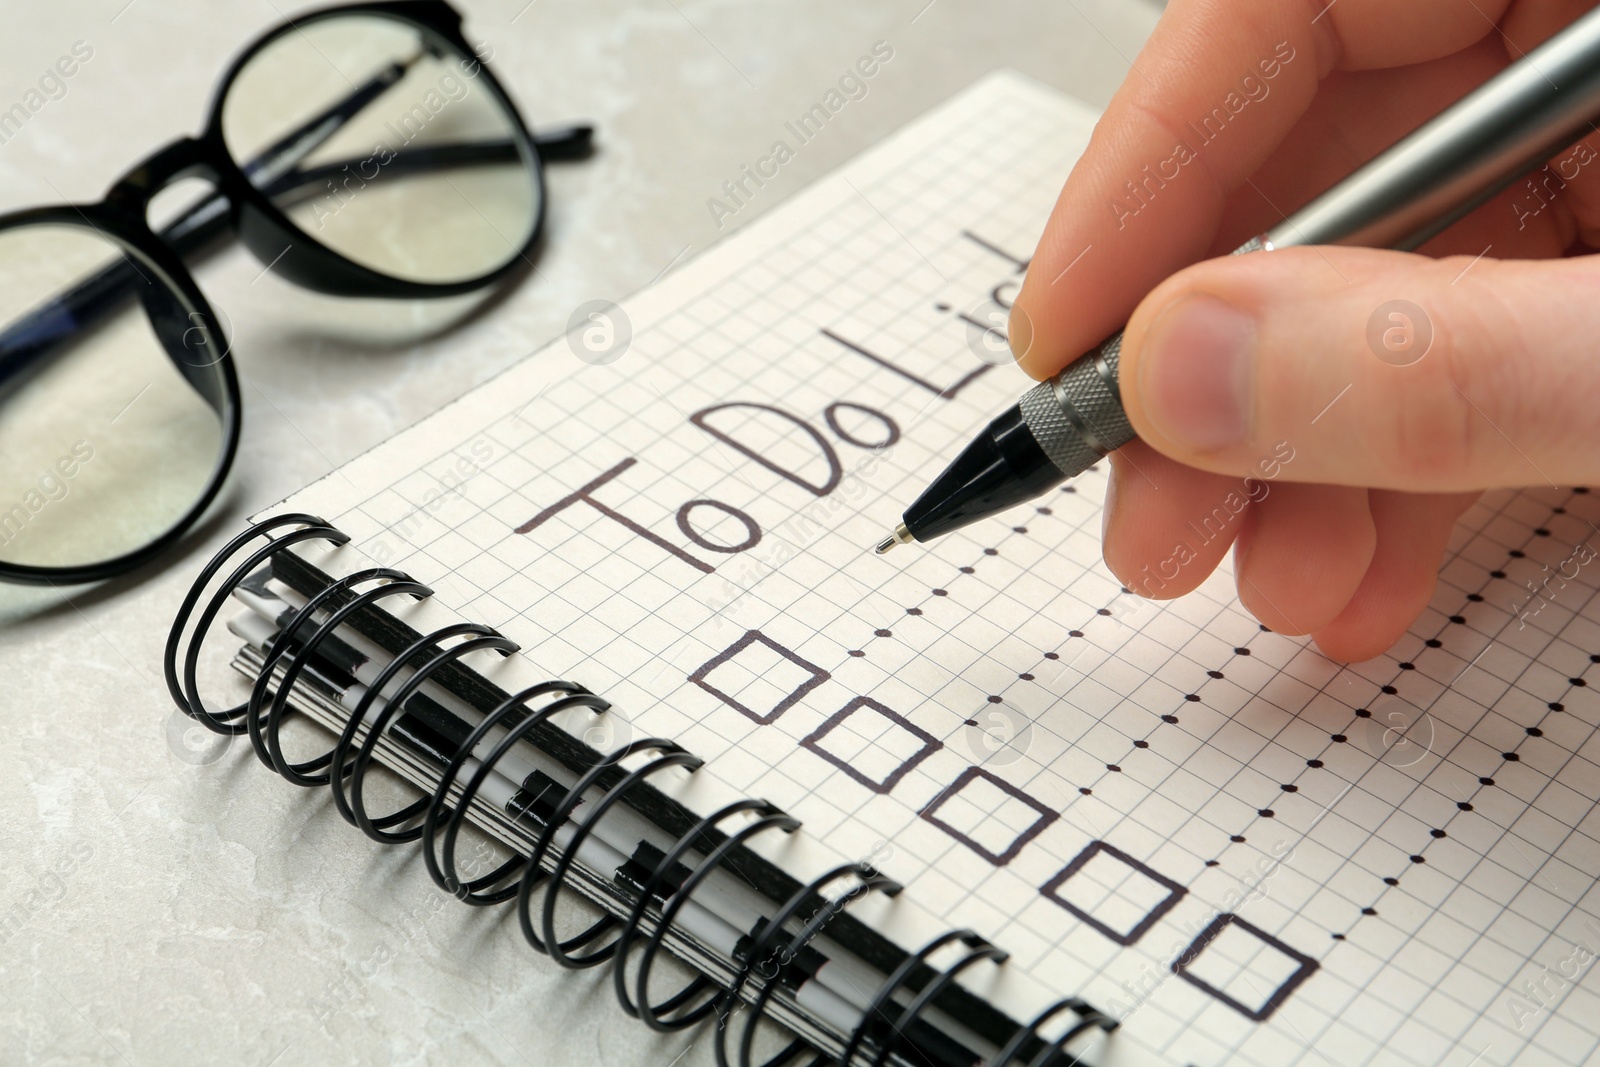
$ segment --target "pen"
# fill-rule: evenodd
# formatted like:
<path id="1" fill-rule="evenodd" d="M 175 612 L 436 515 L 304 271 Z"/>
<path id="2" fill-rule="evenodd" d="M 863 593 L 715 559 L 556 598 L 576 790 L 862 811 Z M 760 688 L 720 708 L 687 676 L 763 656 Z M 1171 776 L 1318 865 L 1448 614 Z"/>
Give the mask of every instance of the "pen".
<path id="1" fill-rule="evenodd" d="M 1233 254 L 1325 243 L 1413 250 L 1579 137 L 1600 111 L 1600 7 L 1590 11 L 1278 225 L 1242 245 Z M 1119 332 L 1051 378 L 1034 386 L 1013 406 L 994 420 L 905 511 L 896 529 L 875 547 L 879 555 L 910 541 L 927 541 L 1037 496 L 1080 473 L 1136 436 L 1121 405 L 1117 374 L 1123 334 Z"/>

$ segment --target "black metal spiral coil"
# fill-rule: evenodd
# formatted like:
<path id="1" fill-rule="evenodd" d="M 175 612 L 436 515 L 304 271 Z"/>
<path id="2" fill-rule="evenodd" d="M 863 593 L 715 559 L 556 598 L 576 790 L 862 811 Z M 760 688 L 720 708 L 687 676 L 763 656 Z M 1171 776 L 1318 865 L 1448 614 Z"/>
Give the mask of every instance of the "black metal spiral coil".
<path id="1" fill-rule="evenodd" d="M 659 915 L 640 956 L 633 1000 L 619 992 L 624 1008 L 629 1009 L 649 1027 L 660 1032 L 671 1032 L 696 1024 L 715 1011 L 723 996 L 720 992 L 692 1008 L 684 1008 L 691 992 L 712 987 L 709 981 L 703 986 L 697 978 L 681 991 L 660 1004 L 652 1005 L 649 1000 L 649 980 L 656 956 L 682 908 L 700 884 L 725 862 L 729 855 L 746 841 L 773 828 L 789 834 L 799 829 L 800 821 L 763 802 L 759 802 L 761 814 L 710 851 L 682 882 Z M 728 807 L 690 830 L 667 855 L 675 859 L 687 849 L 689 840 L 697 839 L 710 825 L 733 813 Z M 664 859 L 651 874 L 651 883 L 657 882 L 669 868 Z M 625 957 L 618 961 L 619 970 L 625 967 Z"/>
<path id="2" fill-rule="evenodd" d="M 556 906 L 559 892 L 583 843 L 603 815 L 629 791 L 655 773 L 677 765 L 693 773 L 705 762 L 668 739 L 652 738 L 622 744 L 593 765 L 567 792 L 536 842 L 518 894 L 518 914 L 523 933 L 532 945 L 540 938 L 549 956 L 568 969 L 581 969 L 604 963 L 616 952 L 617 940 L 579 956 L 570 955 L 557 939 L 554 928 Z M 549 873 L 550 885 L 544 897 L 538 936 L 533 929 L 530 907 L 535 882 L 530 875 L 541 867 L 558 827 L 565 823 L 585 793 L 606 770 L 632 754 L 653 750 L 661 755 L 627 775 L 594 803 L 588 817 L 577 827 Z M 621 924 L 619 918 L 608 914 L 574 939 L 581 945 L 588 945 L 603 932 Z"/>
<path id="3" fill-rule="evenodd" d="M 262 668 L 252 688 L 244 714 L 246 729 L 254 751 L 263 764 L 272 769 L 276 768 L 263 731 L 264 717 L 261 710 L 277 664 L 290 650 L 296 637 L 309 627 L 316 612 L 323 609 L 326 604 L 357 586 L 370 581 L 385 581 L 393 584 L 381 588 L 391 592 L 398 586 L 406 586 L 399 591 L 418 592 L 426 588 L 411 582 L 405 573 L 388 568 L 371 568 L 356 572 L 334 581 L 310 598 L 273 637 L 266 651 Z M 310 760 L 303 770 L 313 770 L 322 765 Z M 281 747 L 274 732 L 274 743 L 281 759 Z"/>
<path id="4" fill-rule="evenodd" d="M 803 949 L 821 932 L 822 928 L 861 895 L 876 890 L 894 897 L 903 887 L 866 863 L 856 862 L 834 867 L 793 893 L 775 913 L 758 926 L 733 981 L 725 989 L 717 1004 L 718 1021 L 713 1048 L 719 1067 L 729 1067 L 726 1043 L 732 1009 L 740 1002 L 743 985 L 753 974 L 761 979 L 756 997 L 742 1029 L 739 1050 L 739 1067 L 749 1067 L 756 1026 L 776 984 Z M 803 927 L 777 952 L 770 951 L 788 922 L 806 907 L 812 909 Z M 762 1067 L 779 1067 L 790 1062 L 802 1052 L 797 1039 L 766 1062 Z M 852 876 L 857 884 L 835 898 L 823 897 L 825 887 Z"/>
<path id="5" fill-rule="evenodd" d="M 719 1067 L 731 1067 L 727 1042 L 735 1014 L 743 1014 L 736 1063 L 751 1067 L 755 1030 L 795 962 L 832 919 L 868 891 L 896 895 L 902 887 L 864 862 L 836 866 L 799 889 L 743 939 L 732 979 L 724 985 L 702 973 L 668 996 L 652 1002 L 649 981 L 665 939 L 696 890 L 748 841 L 768 831 L 795 832 L 802 824 L 767 801 L 742 798 L 703 818 L 678 838 L 640 880 L 628 916 L 605 915 L 574 936 L 558 940 L 555 923 L 559 894 L 575 876 L 575 857 L 608 810 L 652 776 L 675 766 L 693 774 L 704 761 L 666 738 L 626 742 L 595 761 L 556 804 L 535 812 L 536 796 L 505 812 L 536 839 L 529 856 L 515 855 L 485 874 L 463 880 L 455 851 L 468 812 L 498 765 L 542 724 L 575 706 L 603 716 L 611 704 L 576 683 L 551 679 L 511 694 L 486 715 L 457 748 L 429 795 L 380 817 L 367 812 L 363 787 L 381 738 L 404 704 L 441 668 L 476 651 L 516 652 L 517 644 L 485 625 L 462 623 L 435 629 L 394 655 L 363 693 L 331 750 L 292 764 L 284 756 L 280 730 L 293 710 L 287 697 L 318 648 L 353 615 L 396 595 L 425 600 L 433 591 L 401 571 L 375 566 L 328 583 L 290 616 L 264 650 L 264 661 L 246 702 L 221 712 L 207 709 L 196 684 L 201 648 L 228 596 L 275 554 L 295 544 L 319 540 L 342 546 L 350 537 L 316 516 L 296 512 L 256 523 L 226 544 L 200 573 L 178 611 L 166 645 L 163 673 L 178 709 L 217 734 L 247 735 L 258 759 L 288 781 L 303 787 L 328 785 L 341 816 L 378 842 L 420 841 L 425 867 L 436 885 L 471 906 L 492 906 L 515 899 L 522 934 L 532 947 L 570 969 L 612 963 L 613 988 L 621 1008 L 658 1032 L 678 1031 L 717 1015 L 714 1049 Z M 798 1036 L 761 1067 L 781 1067 L 809 1056 L 812 1067 L 833 1059 L 841 1067 L 855 1067 L 859 1053 L 870 1053 L 872 1067 L 887 1064 L 920 1014 L 966 969 L 986 960 L 1002 964 L 1007 954 L 968 929 L 944 933 L 902 961 L 879 987 L 838 1057 L 829 1057 Z M 1077 997 L 1058 1001 L 1014 1033 L 989 1066 L 1008 1067 L 1029 1053 L 1028 1067 L 1079 1063 L 1065 1047 L 1088 1029 L 1114 1030 L 1117 1022 Z M 625 759 L 647 751 L 656 755 L 606 789 L 559 849 L 554 840 L 591 788 Z M 903 1007 L 894 999 L 937 951 L 959 941 L 967 954 L 923 983 Z M 209 584 L 256 538 L 267 538 L 225 577 L 197 616 L 194 611 Z M 1040 1029 L 1068 1010 L 1079 1018 L 1055 1039 L 1045 1040 Z M 497 729 L 505 731 L 485 757 L 475 752 Z M 855 884 L 832 898 L 823 891 L 848 877 Z M 729 833 L 722 825 L 741 815 L 748 821 Z M 692 851 L 703 857 L 691 869 L 683 861 Z M 535 917 L 534 891 L 544 887 Z M 284 664 L 275 688 L 271 677 Z"/>
<path id="6" fill-rule="evenodd" d="M 471 906 L 492 906 L 517 896 L 519 886 L 514 883 L 497 889 L 492 887 L 517 874 L 527 863 L 527 856 L 514 856 L 495 870 L 470 881 L 462 881 L 455 868 L 455 846 L 469 805 L 489 773 L 480 767 L 473 780 L 460 786 L 455 809 L 444 806 L 468 761 L 485 736 L 510 721 L 512 728 L 526 722 L 523 735 L 559 711 L 578 703 L 602 711 L 610 705 L 575 683 L 549 680 L 513 693 L 487 715 L 463 743 L 443 773 L 429 802 L 423 825 L 423 860 L 437 886 Z M 524 705 L 527 701 L 556 692 L 565 693 L 565 697 L 530 715 Z M 447 818 L 440 854 L 434 853 L 440 818 Z"/>
<path id="7" fill-rule="evenodd" d="M 426 796 L 384 817 L 373 819 L 366 810 L 363 786 L 378 741 L 389 722 L 419 688 L 438 668 L 476 650 L 492 649 L 507 657 L 521 646 L 488 627 L 474 623 L 457 623 L 436 630 L 422 637 L 396 655 L 367 688 L 350 715 L 330 758 L 335 769 L 330 781 L 335 804 L 342 816 L 373 839 L 383 843 L 401 843 L 419 838 L 424 831 L 421 824 L 394 832 L 386 828 L 407 823 L 427 808 L 430 800 Z M 440 652 L 422 665 L 392 693 L 383 698 L 383 707 L 369 724 L 366 720 L 375 702 L 412 658 L 440 645 L 446 639 L 470 635 L 469 639 Z M 353 760 L 348 752 L 360 727 L 366 724 L 366 734 Z M 349 777 L 349 796 L 345 793 L 344 780 Z"/>
<path id="8" fill-rule="evenodd" d="M 991 1062 L 991 1067 L 1009 1067 L 1026 1046 L 1041 1046 L 1027 1067 L 1049 1067 L 1059 1062 L 1061 1067 L 1079 1067 L 1081 1060 L 1066 1051 L 1066 1045 L 1088 1030 L 1097 1028 L 1107 1033 L 1115 1030 L 1120 1023 L 1076 996 L 1059 1000 L 1041 1012 L 1028 1024 L 1018 1029 Z M 1067 1027 L 1063 1033 L 1051 1041 L 1045 1041 L 1039 1031 L 1046 1023 L 1069 1010 L 1078 1016 L 1078 1020 Z"/>
<path id="9" fill-rule="evenodd" d="M 208 710 L 199 694 L 196 679 L 199 653 L 210 628 L 227 597 L 241 581 L 272 556 L 293 543 L 321 538 L 337 545 L 347 544 L 349 537 L 313 515 L 291 513 L 252 525 L 225 545 L 201 571 L 175 616 L 164 655 L 164 674 L 170 694 L 181 711 L 215 733 L 236 735 L 245 732 L 245 725 L 236 721 L 245 710 L 245 704 L 217 714 Z M 198 620 L 183 661 L 182 683 L 177 670 L 177 653 L 195 606 L 206 587 L 219 571 L 254 538 L 265 536 L 272 530 L 296 524 L 302 528 L 270 539 L 268 544 L 250 555 L 223 583 Z"/>

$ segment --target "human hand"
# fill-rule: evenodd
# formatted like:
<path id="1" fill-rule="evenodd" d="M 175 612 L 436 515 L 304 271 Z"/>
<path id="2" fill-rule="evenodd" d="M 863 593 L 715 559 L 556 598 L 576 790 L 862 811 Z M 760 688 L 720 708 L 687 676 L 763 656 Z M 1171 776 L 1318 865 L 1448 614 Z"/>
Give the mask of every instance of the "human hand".
<path id="1" fill-rule="evenodd" d="M 1364 660 L 1387 650 L 1429 602 L 1453 522 L 1486 487 L 1588 483 L 1600 476 L 1599 257 L 1581 254 L 1600 244 L 1600 133 L 1562 152 L 1528 182 L 1517 182 L 1412 254 L 1339 247 L 1289 249 L 1214 260 L 1273 225 L 1593 6 L 1592 1 L 1323 0 L 1173 0 L 1103 117 L 1053 211 L 1011 314 L 1010 341 L 1025 371 L 1045 379 L 1127 323 L 1119 368 L 1123 403 L 1140 438 L 1114 454 L 1104 522 L 1104 558 L 1124 585 L 1148 597 L 1173 598 L 1199 586 L 1233 543 L 1240 601 L 1275 632 L 1309 635 L 1333 659 Z"/>

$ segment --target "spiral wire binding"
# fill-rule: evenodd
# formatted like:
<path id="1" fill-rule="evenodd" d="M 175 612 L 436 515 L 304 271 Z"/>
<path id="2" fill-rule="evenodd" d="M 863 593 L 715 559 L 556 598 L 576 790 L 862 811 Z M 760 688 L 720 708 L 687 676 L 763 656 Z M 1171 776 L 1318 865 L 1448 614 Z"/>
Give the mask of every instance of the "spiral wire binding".
<path id="1" fill-rule="evenodd" d="M 762 980 L 741 1034 L 739 1050 L 739 1067 L 750 1067 L 755 1030 L 773 989 L 795 959 L 827 923 L 856 898 L 875 888 L 893 897 L 902 887 L 862 862 L 837 866 L 794 893 L 770 919 L 764 920 L 755 939 L 747 951 L 737 976 L 722 994 L 718 1010 L 719 1020 L 713 1048 L 719 1067 L 728 1067 L 726 1040 L 732 1013 L 746 979 L 755 971 Z M 780 952 L 768 954 L 772 944 L 781 935 L 784 925 L 804 907 L 817 905 L 805 925 Z M 764 1067 L 781 1067 L 806 1050 L 799 1038 L 767 1061 Z M 827 885 L 853 875 L 858 883 L 850 890 L 830 900 L 820 895 Z M 759 969 L 764 965 L 770 969 L 763 973 Z"/>
<path id="2" fill-rule="evenodd" d="M 648 998 L 649 979 L 656 956 L 662 947 L 665 935 L 674 925 L 679 911 L 700 884 L 725 861 L 728 855 L 747 840 L 773 828 L 790 834 L 800 828 L 800 821 L 778 810 L 758 818 L 728 837 L 709 854 L 682 883 L 662 912 L 641 954 L 635 980 L 635 1005 L 639 1018 L 649 1027 L 660 1032 L 671 1032 L 693 1025 L 711 1014 L 721 1002 L 720 994 L 701 1005 L 667 1020 L 657 1015 Z M 675 1002 L 681 994 L 670 999 Z"/>
<path id="3" fill-rule="evenodd" d="M 392 832 L 387 827 L 406 823 L 429 806 L 429 798 L 423 798 L 375 821 L 367 812 L 363 792 L 364 777 L 371 764 L 378 739 L 390 721 L 434 671 L 472 651 L 491 648 L 508 657 L 521 646 L 488 627 L 474 623 L 456 623 L 428 633 L 396 655 L 367 688 L 349 718 L 332 753 L 332 765 L 339 769 L 330 781 L 335 804 L 346 821 L 358 826 L 367 836 L 381 843 L 400 843 L 417 839 L 423 834 L 423 825 Z M 475 636 L 443 651 L 427 661 L 393 693 L 384 698 L 383 708 L 366 728 L 366 735 L 353 761 L 349 759 L 349 749 L 379 694 L 386 689 L 410 660 L 448 638 L 469 635 Z M 349 797 L 343 787 L 343 778 L 349 777 Z"/>
<path id="4" fill-rule="evenodd" d="M 1077 1067 L 1081 1062 L 1077 1057 L 1065 1051 L 1065 1046 L 1085 1031 L 1096 1027 L 1108 1034 L 1121 1025 L 1119 1021 L 1107 1015 L 1078 997 L 1070 997 L 1058 1001 L 1041 1012 L 1026 1026 L 1019 1028 L 991 1062 L 989 1067 L 1009 1067 L 1022 1049 L 1031 1042 L 1045 1046 L 1029 1063 L 1028 1067 L 1049 1067 L 1065 1054 L 1062 1067 Z M 1039 1032 L 1040 1027 L 1062 1013 L 1071 1010 L 1080 1018 L 1053 1041 L 1046 1042 Z"/>
<path id="5" fill-rule="evenodd" d="M 750 1067 L 756 1028 L 775 988 L 804 948 L 820 934 L 823 928 L 852 902 L 873 889 L 895 897 L 903 887 L 863 862 L 835 866 L 794 893 L 771 918 L 763 921 L 758 935 L 747 951 L 738 973 L 719 1001 L 719 1018 L 713 1049 L 719 1067 L 729 1067 L 726 1044 L 731 1013 L 746 979 L 755 971 L 762 978 L 740 1037 L 738 1060 L 740 1067 Z M 779 952 L 767 954 L 789 921 L 804 907 L 815 908 L 806 922 Z M 803 1041 L 799 1037 L 767 1061 L 762 1067 L 780 1067 L 807 1050 Z M 822 897 L 823 888 L 851 875 L 857 880 L 852 888 L 832 899 Z"/>
<path id="6" fill-rule="evenodd" d="M 270 686 L 272 674 L 278 662 L 286 655 L 294 640 L 310 622 L 314 614 L 330 601 L 356 586 L 371 581 L 407 582 L 410 578 L 402 572 L 388 568 L 372 568 L 347 575 L 332 582 L 309 599 L 273 637 L 266 650 L 262 668 L 253 686 L 243 714 L 249 738 L 258 757 L 269 768 L 273 766 L 263 739 L 261 707 Z"/>
<path id="7" fill-rule="evenodd" d="M 538 726 L 555 715 L 572 707 L 586 707 L 596 713 L 603 713 L 610 708 L 609 702 L 591 693 L 581 692 L 556 700 L 515 724 L 485 757 L 467 785 L 445 828 L 445 847 L 447 855 L 453 856 L 454 843 L 466 816 L 471 798 L 477 794 L 496 766 L 515 746 Z M 538 884 L 548 876 L 541 868 L 525 860 L 518 867 L 526 867 L 526 872 L 513 891 L 500 890 L 495 894 L 500 901 L 517 896 L 521 929 L 532 947 L 542 954 L 550 954 L 547 945 L 534 933 L 526 916 L 525 896 L 531 892 L 531 884 Z M 618 920 L 607 914 L 583 933 L 566 940 L 561 947 L 565 950 L 583 947 L 608 930 Z M 518 708 L 509 700 L 496 709 L 496 714 L 509 714 Z M 522 814 L 531 814 L 531 804 Z M 470 754 L 471 748 L 463 747 Z M 553 818 L 548 825 L 555 825 Z"/>
<path id="8" fill-rule="evenodd" d="M 903 1038 L 905 1030 L 934 998 L 956 980 L 961 972 L 983 961 L 990 961 L 997 965 L 1010 958 L 1008 953 L 979 938 L 968 954 L 940 974 L 915 996 L 891 1025 L 890 1030 L 873 1061 L 873 1067 L 882 1067 Z"/>
<path id="9" fill-rule="evenodd" d="M 487 774 L 480 775 L 473 786 L 462 786 L 455 809 L 445 808 L 450 791 L 456 784 L 467 761 L 480 743 L 490 732 L 518 714 L 526 716 L 525 701 L 554 692 L 563 692 L 568 697 L 590 697 L 603 708 L 605 703 L 578 684 L 561 681 L 548 681 L 531 686 L 511 695 L 491 712 L 463 743 L 441 777 L 428 806 L 423 825 L 423 857 L 427 868 L 436 885 L 470 906 L 492 906 L 517 896 L 519 885 L 484 892 L 527 865 L 527 857 L 515 855 L 495 870 L 472 881 L 463 882 L 456 872 L 454 859 L 456 843 L 465 813 Z M 441 854 L 436 855 L 435 847 L 440 817 L 449 818 Z M 534 714 L 531 729 L 561 708 L 548 707 Z M 561 707 L 572 706 L 570 701 Z"/>
<path id="10" fill-rule="evenodd" d="M 434 595 L 434 590 L 406 578 L 362 593 L 328 616 L 310 635 L 288 662 L 278 683 L 277 693 L 272 694 L 272 707 L 267 708 L 267 721 L 259 730 L 260 745 L 256 745 L 256 753 L 261 761 L 294 784 L 309 789 L 313 786 L 333 783 L 332 773 L 306 773 L 319 770 L 333 764 L 333 750 L 293 765 L 283 757 L 283 721 L 288 716 L 290 693 L 318 647 L 351 615 L 387 597 L 412 597 L 418 600 Z M 250 741 L 256 741 L 257 734 L 252 733 Z"/>
<path id="11" fill-rule="evenodd" d="M 570 789 L 545 826 L 531 854 L 528 872 L 539 870 L 558 827 L 565 823 L 590 786 L 609 768 L 637 752 L 654 751 L 661 755 L 627 775 L 596 801 L 588 817 L 577 828 L 550 873 L 551 886 L 544 896 L 540 930 L 549 955 L 565 968 L 582 969 L 603 963 L 617 951 L 617 939 L 582 956 L 569 956 L 554 932 L 555 909 L 560 889 L 583 841 L 591 834 L 599 818 L 626 793 L 654 773 L 678 765 L 692 774 L 705 762 L 670 740 L 654 738 L 628 743 L 612 751 L 586 772 Z M 518 912 L 525 936 L 532 942 L 530 903 L 534 882 L 525 874 L 518 897 Z M 601 932 L 600 921 L 609 929 L 621 923 L 615 916 L 608 915 L 578 937 L 580 944 L 587 944 Z"/>
<path id="12" fill-rule="evenodd" d="M 652 776 L 675 766 L 693 774 L 704 761 L 668 739 L 650 738 L 622 744 L 593 763 L 546 816 L 534 811 L 534 796 L 506 814 L 538 826 L 531 854 L 515 855 L 484 875 L 464 881 L 456 867 L 456 845 L 468 811 L 499 763 L 552 717 L 577 706 L 603 716 L 612 705 L 577 683 L 550 679 L 511 694 L 485 716 L 458 748 L 428 796 L 380 817 L 367 812 L 363 788 L 381 738 L 403 706 L 437 670 L 475 651 L 517 652 L 519 645 L 489 627 L 467 622 L 441 627 L 396 653 L 363 693 L 332 750 L 292 764 L 284 757 L 280 731 L 292 709 L 287 697 L 318 647 L 354 614 L 395 595 L 425 600 L 433 591 L 397 569 L 371 567 L 329 582 L 290 617 L 269 643 L 248 701 L 222 712 L 208 710 L 197 688 L 198 658 L 217 615 L 235 588 L 281 550 L 310 540 L 345 545 L 351 538 L 317 516 L 294 512 L 253 524 L 223 547 L 198 575 L 176 615 L 163 658 L 168 690 L 180 710 L 216 734 L 247 734 L 257 758 L 286 780 L 302 787 L 329 786 L 341 817 L 384 844 L 417 841 L 434 884 L 468 905 L 485 907 L 515 899 L 521 931 L 531 947 L 567 968 L 580 969 L 611 962 L 615 995 L 623 1010 L 660 1033 L 682 1030 L 717 1014 L 715 1056 L 719 1067 L 732 1067 L 726 1042 L 736 1008 L 749 1004 L 738 1042 L 737 1067 L 751 1067 L 755 1030 L 804 949 L 852 902 L 871 891 L 896 896 L 903 887 L 864 862 L 837 866 L 804 885 L 750 931 L 726 986 L 702 972 L 669 996 L 652 1002 L 649 982 L 658 955 L 687 900 L 742 845 L 767 831 L 796 832 L 802 823 L 764 799 L 739 799 L 702 818 L 673 842 L 644 878 L 626 918 L 607 913 L 578 934 L 559 940 L 554 927 L 560 891 L 572 880 L 579 849 L 611 807 Z M 818 1051 L 798 1035 L 761 1067 L 781 1067 L 810 1054 L 809 1067 L 833 1061 L 840 1067 L 854 1067 L 859 1052 L 872 1052 L 871 1067 L 885 1065 L 920 1014 L 966 969 L 986 960 L 1002 964 L 1008 954 L 965 929 L 944 933 L 904 959 L 880 986 L 837 1058 Z M 1025 1051 L 1034 1053 L 1027 1067 L 1078 1064 L 1065 1046 L 1088 1029 L 1115 1030 L 1117 1021 L 1077 997 L 1060 1000 L 1014 1032 L 989 1067 L 1010 1067 Z M 556 834 L 604 774 L 640 752 L 655 756 L 617 780 L 592 806 L 563 847 L 551 853 Z M 925 983 L 891 1021 L 896 995 L 935 952 L 958 941 L 968 952 Z M 267 538 L 228 574 L 197 617 L 194 611 L 210 582 L 256 538 Z M 1046 1041 L 1039 1029 L 1068 1010 L 1079 1016 L 1059 1037 Z M 462 782 L 477 747 L 499 728 L 506 732 Z M 830 899 L 823 890 L 849 877 L 855 884 Z M 288 659 L 268 705 L 273 672 Z M 721 826 L 740 815 L 748 820 L 730 833 Z M 532 894 L 543 885 L 544 891 L 536 922 Z M 804 922 L 785 940 L 784 929 L 805 912 Z M 691 851 L 703 856 L 691 869 L 683 861 Z M 413 673 L 384 695 L 413 663 Z M 628 965 L 637 955 L 631 991 Z M 551 697 L 534 711 L 527 703 Z M 723 840 L 708 848 L 713 832 Z"/>
<path id="13" fill-rule="evenodd" d="M 235 735 L 245 732 L 245 725 L 234 721 L 245 711 L 245 704 L 220 713 L 209 712 L 199 694 L 196 680 L 198 657 L 210 627 L 226 598 L 240 582 L 270 557 L 293 543 L 321 538 L 337 545 L 348 543 L 349 537 L 317 517 L 306 514 L 291 513 L 251 526 L 224 546 L 199 574 L 176 614 L 164 655 L 164 673 L 170 694 L 181 711 L 216 734 Z M 176 668 L 178 648 L 195 606 L 207 585 L 222 567 L 254 538 L 287 525 L 301 525 L 302 529 L 270 539 L 268 544 L 251 555 L 226 579 L 197 622 L 184 661 L 183 680 L 181 686 Z"/>
<path id="14" fill-rule="evenodd" d="M 766 820 L 760 829 L 784 826 L 791 831 L 800 825 L 768 801 L 745 797 L 733 802 L 704 818 L 676 841 L 641 884 L 637 899 L 617 939 L 618 961 L 612 972 L 615 995 L 624 1011 L 637 1019 L 645 1012 L 653 1019 L 675 1014 L 715 983 L 701 973 L 682 989 L 659 1004 L 650 1005 L 644 991 L 640 993 L 642 1007 L 635 1004 L 627 989 L 627 957 L 648 907 L 660 907 L 668 896 L 678 893 L 684 882 L 673 883 L 668 880 L 686 853 L 700 844 L 707 832 L 732 816 L 745 813 L 756 813 L 757 820 Z M 679 1029 L 698 1021 L 715 1008 L 715 996 L 707 999 L 687 1022 L 680 1018 L 661 1022 L 664 1029 Z"/>
<path id="15" fill-rule="evenodd" d="M 924 964 L 931 955 L 946 945 L 959 940 L 970 947 L 975 947 L 984 941 L 975 932 L 965 929 L 949 931 L 930 941 L 916 953 L 906 958 L 877 990 L 864 1013 L 862 1021 L 853 1031 L 836 1062 L 843 1067 L 851 1064 L 857 1051 L 870 1034 L 876 1037 L 883 1025 L 878 1019 L 881 1014 L 887 1020 L 885 1008 L 891 1004 L 894 993 L 920 965 Z"/>

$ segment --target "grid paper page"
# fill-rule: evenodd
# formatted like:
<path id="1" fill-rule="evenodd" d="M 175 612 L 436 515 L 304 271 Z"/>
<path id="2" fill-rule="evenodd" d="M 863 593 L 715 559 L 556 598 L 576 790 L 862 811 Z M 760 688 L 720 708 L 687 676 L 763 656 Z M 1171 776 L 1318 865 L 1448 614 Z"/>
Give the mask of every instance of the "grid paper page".
<path id="1" fill-rule="evenodd" d="M 918 907 L 1010 950 L 1005 967 L 1060 995 L 1078 993 L 1126 1022 L 1099 1052 L 1109 1062 L 1285 1064 L 1574 1063 L 1600 1041 L 1600 1004 L 1587 971 L 1600 944 L 1595 805 L 1600 628 L 1590 536 L 1600 503 L 1580 489 L 1489 494 L 1460 521 L 1433 605 L 1391 655 L 1346 668 L 1256 624 L 1235 602 L 1226 568 L 1191 596 L 1159 606 L 1122 591 L 1098 559 L 1104 470 L 998 519 L 880 558 L 867 550 L 956 449 L 1027 384 L 1014 368 L 993 366 L 983 329 L 1013 296 L 1052 201 L 1091 131 L 1093 112 L 1011 74 L 991 77 L 591 325 L 608 363 L 577 332 L 291 499 L 348 531 L 363 554 L 427 580 L 450 612 L 503 628 L 542 677 L 570 677 L 613 699 L 644 733 L 675 738 L 709 762 L 700 773 L 783 806 L 842 861 L 872 854 Z"/>

